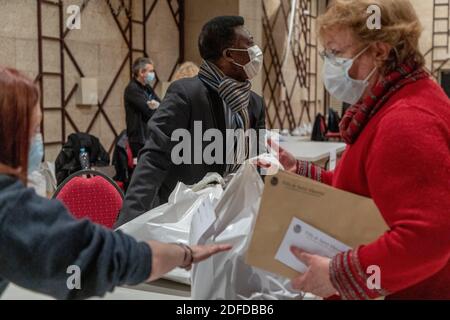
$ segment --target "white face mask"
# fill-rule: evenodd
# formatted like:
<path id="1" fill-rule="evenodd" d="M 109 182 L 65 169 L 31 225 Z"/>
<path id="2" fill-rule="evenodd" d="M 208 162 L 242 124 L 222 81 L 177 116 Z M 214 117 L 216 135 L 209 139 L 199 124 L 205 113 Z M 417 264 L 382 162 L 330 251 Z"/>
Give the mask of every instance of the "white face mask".
<path id="1" fill-rule="evenodd" d="M 369 47 L 367 47 L 363 50 L 352 59 L 342 58 L 334 58 L 324 55 L 325 62 L 323 74 L 324 84 L 328 92 L 334 97 L 340 101 L 353 105 L 359 101 L 367 88 L 369 84 L 369 81 L 377 69 L 376 66 L 371 72 L 365 80 L 358 80 L 352 79 L 349 75 L 349 71 L 352 67 L 354 63 Z"/>
<path id="2" fill-rule="evenodd" d="M 225 50 L 248 52 L 248 53 L 250 60 L 246 65 L 242 65 L 235 62 L 232 62 L 236 65 L 242 68 L 245 72 L 249 80 L 251 80 L 255 78 L 261 70 L 263 66 L 263 53 L 259 46 L 255 45 L 247 49 L 239 49 L 229 48 Z"/>

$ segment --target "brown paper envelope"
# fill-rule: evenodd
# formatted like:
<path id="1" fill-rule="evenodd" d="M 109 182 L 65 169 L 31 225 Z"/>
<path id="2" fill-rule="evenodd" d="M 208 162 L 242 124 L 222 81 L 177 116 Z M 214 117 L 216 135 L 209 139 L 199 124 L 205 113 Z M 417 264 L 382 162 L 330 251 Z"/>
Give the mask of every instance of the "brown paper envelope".
<path id="1" fill-rule="evenodd" d="M 372 199 L 367 198 L 352 194 L 300 176 L 285 172 L 279 172 L 276 176 L 267 177 L 262 199 L 249 250 L 247 251 L 246 263 L 264 270 L 290 278 L 295 277 L 299 273 L 275 259 L 276 254 L 282 242 L 292 220 L 295 217 L 353 248 L 375 241 L 389 229 Z"/>

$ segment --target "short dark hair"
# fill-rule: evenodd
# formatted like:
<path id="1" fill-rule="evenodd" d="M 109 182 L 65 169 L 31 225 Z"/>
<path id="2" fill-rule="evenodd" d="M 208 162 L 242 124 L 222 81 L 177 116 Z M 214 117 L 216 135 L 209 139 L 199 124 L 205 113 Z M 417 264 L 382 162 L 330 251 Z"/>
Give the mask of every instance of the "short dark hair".
<path id="1" fill-rule="evenodd" d="M 138 76 L 140 71 L 143 69 L 145 69 L 146 65 L 150 64 L 153 65 L 153 62 L 150 58 L 146 57 L 140 57 L 134 61 L 132 68 L 133 76 L 136 77 Z"/>
<path id="2" fill-rule="evenodd" d="M 202 29 L 199 39 L 199 49 L 201 57 L 205 60 L 212 61 L 217 61 L 222 55 L 224 50 L 232 46 L 236 38 L 235 28 L 242 26 L 245 24 L 244 18 L 240 16 L 220 16 L 215 18 L 214 18 L 205 24 Z"/>

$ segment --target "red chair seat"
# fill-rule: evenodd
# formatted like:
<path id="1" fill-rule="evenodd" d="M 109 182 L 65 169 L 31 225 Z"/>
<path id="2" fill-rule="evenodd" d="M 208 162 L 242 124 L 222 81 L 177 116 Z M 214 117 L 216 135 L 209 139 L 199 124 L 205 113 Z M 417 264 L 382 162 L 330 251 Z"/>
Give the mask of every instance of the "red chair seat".
<path id="1" fill-rule="evenodd" d="M 72 178 L 66 183 L 63 186 L 56 196 L 56 199 L 60 200 L 77 219 L 87 218 L 93 222 L 100 224 L 108 228 L 112 228 L 116 220 L 123 203 L 123 198 L 121 194 L 111 182 L 101 176 L 96 176 L 89 178 L 77 176 Z"/>

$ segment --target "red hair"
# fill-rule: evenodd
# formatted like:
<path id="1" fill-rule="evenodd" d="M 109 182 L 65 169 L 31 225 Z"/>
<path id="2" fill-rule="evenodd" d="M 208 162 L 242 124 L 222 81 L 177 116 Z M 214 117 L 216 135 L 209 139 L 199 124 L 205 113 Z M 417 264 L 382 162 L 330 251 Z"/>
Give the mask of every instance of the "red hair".
<path id="1" fill-rule="evenodd" d="M 0 174 L 15 175 L 25 183 L 27 179 L 28 158 L 31 132 L 32 118 L 39 101 L 39 89 L 29 78 L 14 69 L 0 67 Z"/>

